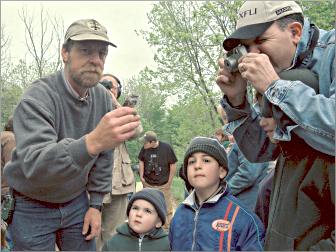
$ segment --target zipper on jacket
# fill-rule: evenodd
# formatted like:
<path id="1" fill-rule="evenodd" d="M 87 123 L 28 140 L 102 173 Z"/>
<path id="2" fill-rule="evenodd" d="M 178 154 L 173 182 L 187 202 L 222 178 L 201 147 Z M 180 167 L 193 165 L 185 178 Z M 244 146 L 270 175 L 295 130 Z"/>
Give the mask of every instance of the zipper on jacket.
<path id="1" fill-rule="evenodd" d="M 140 235 L 138 242 L 139 250 L 137 251 L 142 251 L 142 243 L 144 236 L 145 235 Z"/>
<path id="2" fill-rule="evenodd" d="M 194 223 L 193 238 L 191 250 L 194 251 L 196 236 L 196 230 L 197 222 L 199 211 L 199 209 L 195 211 Z"/>

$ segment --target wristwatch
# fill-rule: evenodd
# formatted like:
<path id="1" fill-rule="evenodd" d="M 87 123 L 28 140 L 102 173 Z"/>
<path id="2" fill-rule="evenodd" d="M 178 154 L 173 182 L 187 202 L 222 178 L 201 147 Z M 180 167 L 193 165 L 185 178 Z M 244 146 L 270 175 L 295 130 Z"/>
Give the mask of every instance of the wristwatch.
<path id="1" fill-rule="evenodd" d="M 100 205 L 92 204 L 88 205 L 92 208 L 94 208 L 100 211 L 101 213 L 102 210 L 102 206 Z"/>

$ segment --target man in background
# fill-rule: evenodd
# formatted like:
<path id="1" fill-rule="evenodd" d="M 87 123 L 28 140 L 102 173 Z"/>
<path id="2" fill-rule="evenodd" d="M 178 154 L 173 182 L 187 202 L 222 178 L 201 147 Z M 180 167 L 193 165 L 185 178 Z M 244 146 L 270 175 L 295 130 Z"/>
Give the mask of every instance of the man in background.
<path id="1" fill-rule="evenodd" d="M 175 173 L 176 169 L 176 165 L 177 159 L 175 154 L 171 146 L 164 142 L 158 140 L 155 132 L 151 131 L 147 131 L 143 138 L 144 144 L 138 156 L 139 162 L 139 170 L 140 178 L 144 188 L 147 187 L 154 188 L 158 189 L 164 193 L 165 198 L 167 205 L 168 210 L 167 215 L 167 220 L 164 226 L 165 229 L 168 229 L 173 213 L 173 200 L 171 192 L 171 187 Z"/>
<path id="2" fill-rule="evenodd" d="M 1 205 L 8 194 L 9 196 L 9 187 L 5 178 L 3 175 L 3 170 L 6 164 L 11 160 L 12 152 L 15 147 L 15 136 L 13 132 L 13 116 L 10 116 L 3 130 L 0 134 L 1 144 Z M 7 229 L 7 223 L 1 219 L 1 250 L 12 249 L 13 245 L 11 240 L 10 235 Z M 4 217 L 5 212 L 2 212 L 2 217 Z"/>
<path id="3" fill-rule="evenodd" d="M 15 137 L 13 131 L 13 118 L 14 117 L 10 116 L 4 128 L 4 129 L 5 130 L 0 133 L 1 145 L 1 199 L 3 199 L 3 195 L 4 195 L 8 194 L 9 190 L 8 184 L 7 184 L 6 180 L 3 175 L 3 170 L 6 164 L 11 160 L 12 152 L 12 151 L 15 147 Z"/>

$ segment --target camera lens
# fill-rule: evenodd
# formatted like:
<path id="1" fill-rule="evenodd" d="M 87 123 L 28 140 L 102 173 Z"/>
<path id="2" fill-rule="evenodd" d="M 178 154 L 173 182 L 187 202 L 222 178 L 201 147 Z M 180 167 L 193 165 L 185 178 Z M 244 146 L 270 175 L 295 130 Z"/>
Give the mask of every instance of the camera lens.
<path id="1" fill-rule="evenodd" d="M 236 59 L 234 58 L 226 58 L 224 61 L 224 63 L 226 67 L 230 72 L 234 72 L 238 70 L 238 63 Z"/>

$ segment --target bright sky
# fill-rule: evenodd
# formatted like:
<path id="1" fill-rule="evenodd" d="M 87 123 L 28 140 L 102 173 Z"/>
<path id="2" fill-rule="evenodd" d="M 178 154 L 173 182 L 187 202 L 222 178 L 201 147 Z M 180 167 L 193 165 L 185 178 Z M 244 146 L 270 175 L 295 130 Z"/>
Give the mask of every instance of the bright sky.
<path id="1" fill-rule="evenodd" d="M 22 56 L 27 50 L 25 45 L 24 26 L 18 14 L 22 7 L 26 7 L 29 13 L 36 12 L 35 19 L 38 20 L 41 3 L 51 16 L 61 17 L 64 21 L 64 29 L 66 30 L 71 23 L 79 19 L 94 18 L 107 28 L 109 37 L 112 42 L 117 45 L 117 48 L 110 47 L 108 57 L 105 66 L 105 72 L 109 72 L 114 74 L 124 81 L 136 75 L 146 66 L 153 68 L 155 65 L 153 58 L 154 54 L 152 50 L 143 38 L 136 35 L 135 30 L 148 30 L 149 26 L 146 15 L 152 8 L 154 1 L 1 1 L 1 23 L 5 28 L 5 35 L 10 37 L 10 53 L 13 59 L 23 58 Z"/>

